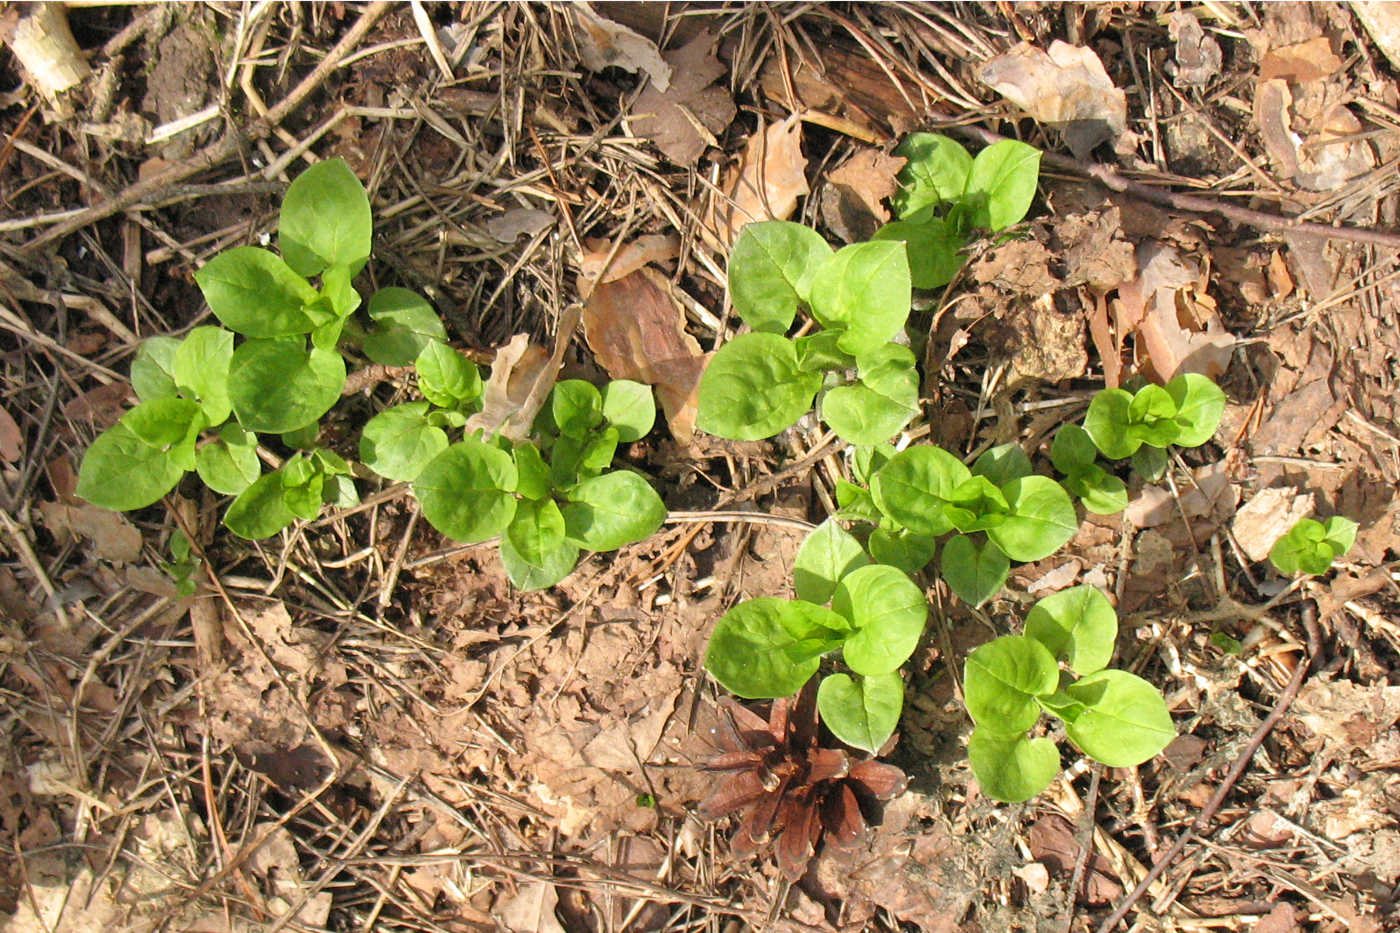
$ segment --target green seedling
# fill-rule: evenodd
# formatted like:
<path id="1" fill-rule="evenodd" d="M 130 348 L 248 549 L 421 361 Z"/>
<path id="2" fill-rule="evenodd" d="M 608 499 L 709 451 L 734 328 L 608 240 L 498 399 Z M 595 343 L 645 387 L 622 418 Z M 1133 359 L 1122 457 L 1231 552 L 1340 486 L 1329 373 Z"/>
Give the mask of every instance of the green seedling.
<path id="1" fill-rule="evenodd" d="M 857 478 L 868 480 L 869 490 L 848 482 L 837 489 L 841 517 L 874 523 L 866 544 L 873 559 L 915 574 L 930 562 L 937 551 L 939 537 L 953 533 L 943 545 L 940 567 L 943 578 L 958 596 L 970 605 L 980 605 L 1000 590 L 1008 576 L 1011 562 L 1032 562 L 1048 556 L 1071 539 L 1079 524 L 1070 496 L 1054 479 L 1034 474 L 1028 458 L 1018 445 L 1006 444 L 987 450 L 969 467 L 946 451 L 934 446 L 915 446 L 898 453 L 880 449 L 867 460 L 867 470 L 857 469 Z"/>
<path id="2" fill-rule="evenodd" d="M 821 416 L 839 436 L 853 444 L 877 444 L 898 432 L 918 412 L 918 385 L 913 354 L 907 347 L 891 342 L 902 330 L 912 305 L 909 272 L 904 248 L 892 243 L 860 243 L 834 251 L 817 232 L 795 223 L 772 221 L 745 225 L 730 255 L 729 289 L 737 312 L 755 332 L 739 335 L 720 348 L 706 370 L 700 386 L 697 424 L 704 431 L 731 439 L 753 440 L 774 436 L 797 422 L 822 392 Z M 807 311 L 822 327 L 813 333 L 793 340 L 785 336 L 799 309 Z"/>
<path id="3" fill-rule="evenodd" d="M 1135 456 L 1134 466 L 1150 481 L 1159 478 L 1166 465 L 1165 449 L 1174 444 L 1181 447 L 1196 447 L 1209 441 L 1219 426 L 1226 400 L 1223 392 L 1209 377 L 1188 373 L 1176 377 L 1164 387 L 1150 384 L 1133 393 L 1123 389 L 1105 389 L 1098 392 L 1090 403 L 1083 427 L 1099 451 L 1111 461 Z"/>
<path id="4" fill-rule="evenodd" d="M 1097 463 L 1099 451 L 1092 439 L 1082 426 L 1075 424 L 1066 424 L 1057 432 L 1050 449 L 1050 457 L 1053 465 L 1064 477 L 1060 484 L 1070 493 L 1080 499 L 1087 511 L 1102 515 L 1113 515 L 1123 510 L 1128 505 L 1128 493 L 1126 485 L 1120 478 L 1110 473 Z"/>
<path id="5" fill-rule="evenodd" d="M 178 529 L 174 529 L 171 534 L 169 541 L 171 560 L 162 564 L 162 569 L 171 576 L 175 584 L 178 595 L 185 597 L 194 595 L 198 586 L 193 576 L 200 563 L 199 558 L 193 554 L 189 539 Z"/>
<path id="6" fill-rule="evenodd" d="M 1006 802 L 1024 801 L 1046 789 L 1060 769 L 1059 753 L 1050 737 L 1029 737 L 1043 712 L 1062 720 L 1066 736 L 1085 754 L 1110 767 L 1135 767 L 1158 753 L 1176 736 L 1163 696 L 1145 680 L 1127 672 L 1107 668 L 1117 634 L 1117 616 L 1107 598 L 1094 587 L 1078 586 L 1052 595 L 1035 603 L 1027 617 L 1024 635 L 1003 636 L 974 650 L 965 661 L 963 684 L 968 711 L 976 725 L 969 741 L 969 760 L 981 787 L 992 798 Z"/>
<path id="7" fill-rule="evenodd" d="M 928 617 L 923 592 L 896 567 L 872 563 L 857 540 L 830 519 L 811 533 L 797 554 L 795 568 L 796 599 L 760 598 L 739 603 L 719 620 L 711 636 L 704 665 L 723 687 L 744 698 L 775 698 L 794 694 L 817 672 L 823 656 L 839 651 L 849 671 L 828 675 L 818 688 L 818 709 L 835 736 L 850 745 L 874 753 L 888 740 L 897 726 L 903 703 L 903 682 L 898 670 L 915 650 Z"/>
<path id="8" fill-rule="evenodd" d="M 420 387 L 429 400 L 385 411 L 375 421 L 412 406 L 372 434 L 368 425 L 361 452 L 367 464 L 393 465 L 411 483 L 425 518 L 442 533 L 455 540 L 474 544 L 500 534 L 500 554 L 510 579 L 519 589 L 532 590 L 554 585 L 573 571 L 582 551 L 610 551 L 645 538 L 658 529 L 667 515 L 663 502 L 647 480 L 633 470 L 610 470 L 618 443 L 636 441 L 651 430 L 656 408 L 649 386 L 619 379 L 601 390 L 579 379 L 559 382 L 533 427 L 532 440 L 514 444 L 502 437 L 484 439 L 474 434 L 449 445 L 445 429 L 473 406 L 481 386 L 470 387 L 471 377 L 449 378 L 459 364 L 443 365 L 442 352 L 431 343 L 418 360 Z"/>
<path id="9" fill-rule="evenodd" d="M 881 227 L 873 240 L 905 242 L 913 287 L 927 290 L 944 286 L 954 279 L 963 263 L 962 251 L 975 230 L 1000 231 L 1023 220 L 1036 191 L 1041 153 L 1027 144 L 1008 140 L 991 145 L 973 158 L 961 144 L 943 135 L 919 133 L 907 137 L 894 153 L 909 160 L 898 176 L 902 186 L 892 199 L 898 219 Z"/>
<path id="10" fill-rule="evenodd" d="M 1271 549 L 1270 561 L 1281 573 L 1291 575 L 1301 572 L 1310 575 L 1318 575 L 1328 572 L 1336 558 L 1346 553 L 1354 543 L 1358 528 L 1358 523 L 1341 516 L 1334 516 L 1322 522 L 1307 518 L 1300 519 Z"/>

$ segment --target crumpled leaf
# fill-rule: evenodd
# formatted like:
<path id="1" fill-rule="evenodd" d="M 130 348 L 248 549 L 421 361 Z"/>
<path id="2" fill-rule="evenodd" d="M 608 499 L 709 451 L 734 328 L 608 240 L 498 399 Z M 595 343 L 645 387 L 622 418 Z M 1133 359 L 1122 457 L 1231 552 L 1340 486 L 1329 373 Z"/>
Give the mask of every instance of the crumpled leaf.
<path id="1" fill-rule="evenodd" d="M 1135 332 L 1138 337 L 1140 355 L 1145 354 L 1148 366 L 1163 383 L 1184 372 L 1200 373 L 1214 379 L 1221 375 L 1229 363 L 1235 340 L 1223 327 L 1213 301 L 1205 291 L 1206 276 L 1195 262 L 1182 256 L 1175 248 L 1159 241 L 1148 241 L 1139 245 L 1137 252 L 1139 271 L 1137 278 L 1120 286 L 1114 308 L 1118 339 Z"/>
<path id="2" fill-rule="evenodd" d="M 1259 63 L 1259 81 L 1283 78 L 1298 82 L 1307 82 L 1333 74 L 1341 68 L 1343 61 L 1332 51 L 1329 39 L 1319 36 L 1307 41 L 1271 49 Z"/>
<path id="3" fill-rule="evenodd" d="M 1179 11 L 1169 16 L 1167 22 L 1170 36 L 1176 44 L 1175 51 L 1176 80 L 1179 84 L 1199 87 L 1203 86 L 1220 73 L 1222 62 L 1222 51 L 1217 41 L 1204 32 L 1197 17 L 1186 11 Z"/>
<path id="4" fill-rule="evenodd" d="M 69 505 L 59 502 L 44 501 L 39 504 L 47 529 L 58 537 L 79 537 L 91 540 L 98 557 L 115 562 L 132 562 L 139 559 L 143 542 L 141 531 L 120 513 L 88 504 Z"/>
<path id="5" fill-rule="evenodd" d="M 555 217 L 551 212 L 530 208 L 514 208 L 489 219 L 486 223 L 487 232 L 500 243 L 513 243 L 522 235 L 533 236 L 555 223 Z"/>
<path id="6" fill-rule="evenodd" d="M 896 176 L 909 160 L 872 148 L 866 148 L 858 151 L 827 176 L 827 185 L 822 191 L 822 220 L 847 242 L 868 241 L 878 226 L 890 221 L 890 213 L 882 202 L 898 191 L 899 183 Z"/>
<path id="7" fill-rule="evenodd" d="M 689 443 L 694 433 L 699 382 L 709 357 L 686 331 L 683 309 L 671 294 L 669 283 L 652 268 L 638 268 L 615 280 L 608 280 L 594 289 L 583 309 L 585 338 L 597 361 L 613 379 L 629 379 L 653 386 L 674 437 L 682 444 Z"/>
<path id="8" fill-rule="evenodd" d="M 1295 99 L 1288 82 L 1279 77 L 1258 83 L 1255 99 L 1255 117 L 1265 149 L 1278 167 L 1280 175 L 1311 191 L 1331 191 L 1375 166 L 1374 153 L 1365 139 L 1351 138 L 1363 130 L 1360 122 L 1344 103 L 1335 103 L 1313 123 L 1305 138 L 1300 138 L 1300 130 L 1308 130 L 1299 119 L 1294 106 Z"/>
<path id="9" fill-rule="evenodd" d="M 703 232 L 726 254 L 742 227 L 750 222 L 774 219 L 785 220 L 796 210 L 797 199 L 810 193 L 805 174 L 807 162 L 801 151 L 802 129 L 799 115 L 794 115 L 750 136 L 738 163 L 729 174 L 723 187 L 724 198 L 712 198 Z"/>
<path id="10" fill-rule="evenodd" d="M 631 127 L 638 135 L 649 137 L 670 160 L 681 166 L 693 166 L 707 147 L 717 144 L 713 134 L 722 132 L 735 117 L 736 107 L 728 90 L 713 83 L 724 74 L 725 66 L 714 56 L 715 32 L 707 29 L 700 32 L 685 46 L 664 54 L 663 59 L 673 68 L 673 78 L 669 88 L 653 83 L 644 90 L 634 105 Z"/>
<path id="11" fill-rule="evenodd" d="M 498 349 L 483 391 L 482 409 L 467 420 L 464 430 L 468 436 L 480 428 L 488 437 L 498 433 L 515 443 L 526 440 L 536 415 L 547 400 L 556 380 L 563 354 L 577 325 L 580 311 L 572 307 L 561 314 L 553 354 L 530 343 L 527 334 L 517 334 L 504 346 Z"/>
<path id="12" fill-rule="evenodd" d="M 519 886 L 517 893 L 500 903 L 500 920 L 511 933 L 565 933 L 564 928 L 557 918 L 558 893 L 554 885 L 544 881 L 529 881 Z"/>
<path id="13" fill-rule="evenodd" d="M 660 263 L 675 259 L 680 252 L 680 238 L 673 234 L 651 234 L 641 236 L 619 247 L 614 254 L 609 241 L 601 239 L 584 240 L 585 251 L 580 258 L 580 280 L 578 289 L 580 296 L 586 300 L 598 284 L 616 281 L 647 265 Z"/>
<path id="14" fill-rule="evenodd" d="M 579 28 L 576 32 L 581 62 L 588 70 L 596 72 L 609 67 L 617 67 L 632 73 L 644 70 L 656 86 L 663 90 L 669 87 L 672 76 L 671 66 L 666 63 L 655 43 L 625 26 L 603 17 L 587 3 L 579 2 L 571 6 Z"/>
<path id="15" fill-rule="evenodd" d="M 1312 510 L 1312 496 L 1299 494 L 1291 487 L 1275 487 L 1261 490 L 1239 509 L 1232 520 L 1231 531 L 1240 548 L 1250 560 L 1258 562 L 1266 559 L 1275 543 L 1289 531 L 1298 520 L 1309 515 Z"/>
<path id="16" fill-rule="evenodd" d="M 1101 142 L 1119 139 L 1126 131 L 1126 99 L 1123 91 L 1115 87 L 1097 55 L 1087 47 L 1075 46 L 1056 40 L 1046 52 L 1025 42 L 983 64 L 978 73 L 979 79 L 1040 122 L 1061 130 L 1070 149 L 1079 159 L 1087 158 L 1091 150 Z"/>
<path id="17" fill-rule="evenodd" d="M 12 463 L 17 461 L 23 453 L 24 445 L 23 433 L 14 419 L 4 408 L 0 407 L 0 460 Z"/>

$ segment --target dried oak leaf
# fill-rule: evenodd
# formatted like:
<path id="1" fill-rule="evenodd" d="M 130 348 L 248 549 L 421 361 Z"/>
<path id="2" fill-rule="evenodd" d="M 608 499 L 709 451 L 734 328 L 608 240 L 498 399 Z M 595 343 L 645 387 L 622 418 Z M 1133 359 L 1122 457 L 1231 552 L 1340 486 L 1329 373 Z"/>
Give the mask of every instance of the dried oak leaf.
<path id="1" fill-rule="evenodd" d="M 564 352 L 577 325 L 579 312 L 575 306 L 561 314 L 553 353 L 549 353 L 540 347 L 529 343 L 528 335 L 518 334 L 498 350 L 483 392 L 483 409 L 468 419 L 465 427 L 468 435 L 480 428 L 488 437 L 498 432 L 509 440 L 520 442 L 526 439 L 536 416 L 548 398 L 556 380 Z"/>
<path id="2" fill-rule="evenodd" d="M 1271 49 L 1262 59 L 1259 66 L 1259 80 L 1264 81 L 1280 78 L 1298 82 L 1306 82 L 1329 76 L 1337 72 L 1342 66 L 1342 60 L 1331 50 L 1330 41 L 1326 37 L 1320 36 L 1307 41 Z"/>
<path id="3" fill-rule="evenodd" d="M 795 114 L 750 136 L 737 164 L 727 177 L 722 189 L 724 196 L 711 199 L 703 232 L 717 248 L 726 253 L 746 223 L 770 219 L 785 220 L 795 212 L 798 198 L 810 192 L 806 177 L 807 162 L 801 151 L 802 127 L 799 115 Z"/>
<path id="4" fill-rule="evenodd" d="M 735 117 L 736 107 L 728 91 L 714 83 L 725 72 L 725 67 L 713 54 L 716 32 L 706 29 L 684 46 L 662 56 L 673 69 L 673 79 L 667 89 L 654 82 L 643 91 L 633 106 L 632 129 L 640 136 L 649 137 L 670 160 L 681 166 L 694 166 L 707 146 L 717 145 L 714 135 L 723 131 Z"/>
<path id="5" fill-rule="evenodd" d="M 890 213 L 882 202 L 899 188 L 897 174 L 907 162 L 906 158 L 890 155 L 878 149 L 868 148 L 859 151 L 827 176 L 827 184 L 822 190 L 821 207 L 823 220 L 847 243 L 868 240 L 878 227 L 890 219 Z"/>
<path id="6" fill-rule="evenodd" d="M 583 309 L 585 338 L 599 364 L 615 379 L 630 379 L 653 386 L 674 438 L 684 445 L 693 438 L 698 400 L 698 385 L 708 360 L 695 339 L 685 331 L 684 312 L 671 294 L 669 283 L 653 269 L 643 267 L 594 288 Z"/>
<path id="7" fill-rule="evenodd" d="M 1091 150 L 1102 141 L 1118 141 L 1126 132 L 1126 99 L 1123 91 L 1115 87 L 1095 52 L 1087 47 L 1075 47 L 1056 39 L 1046 52 L 1025 42 L 982 64 L 978 78 L 1038 121 L 1061 130 L 1070 149 L 1079 159 L 1087 158 Z"/>
<path id="8" fill-rule="evenodd" d="M 1137 252 L 1139 274 L 1134 280 L 1120 286 L 1114 308 L 1119 339 L 1129 333 L 1136 333 L 1150 369 L 1164 382 L 1184 372 L 1200 373 L 1217 379 L 1228 365 L 1235 343 L 1235 338 L 1226 331 L 1215 309 L 1214 301 L 1205 292 L 1205 277 L 1195 262 L 1182 256 L 1176 249 L 1158 241 L 1149 241 L 1139 245 Z"/>
<path id="9" fill-rule="evenodd" d="M 603 17 L 587 3 L 578 3 L 571 5 L 578 27 L 576 33 L 581 62 L 588 70 L 596 72 L 609 67 L 618 67 L 632 73 L 645 70 L 655 85 L 664 90 L 669 87 L 672 76 L 671 66 L 665 61 L 655 43 L 625 26 Z"/>
<path id="10" fill-rule="evenodd" d="M 866 822 L 861 806 L 893 799 L 904 791 L 908 781 L 898 768 L 875 760 L 854 758 L 842 749 L 819 747 L 815 677 L 796 697 L 773 700 L 767 721 L 732 700 L 726 700 L 727 715 L 718 736 L 725 752 L 702 765 L 703 770 L 723 775 L 712 795 L 698 807 L 705 820 L 740 815 L 740 826 L 730 845 L 736 855 L 747 855 L 772 844 L 780 872 L 792 883 L 802 877 L 822 839 L 838 849 L 852 850 L 865 840 Z"/>
<path id="11" fill-rule="evenodd" d="M 647 265 L 663 263 L 676 258 L 680 250 L 680 238 L 673 234 L 651 234 L 641 236 L 613 250 L 610 243 L 603 239 L 588 239 L 584 241 L 585 250 L 580 258 L 579 294 L 585 301 L 597 285 L 618 280 Z"/>

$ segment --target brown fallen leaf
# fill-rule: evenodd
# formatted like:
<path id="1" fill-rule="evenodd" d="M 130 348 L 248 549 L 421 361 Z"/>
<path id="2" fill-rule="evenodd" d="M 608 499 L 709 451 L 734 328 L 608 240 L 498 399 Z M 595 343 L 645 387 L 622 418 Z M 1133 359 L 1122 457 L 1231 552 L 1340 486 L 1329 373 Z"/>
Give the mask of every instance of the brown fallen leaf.
<path id="1" fill-rule="evenodd" d="M 1167 21 L 1169 34 L 1175 44 L 1176 81 L 1180 84 L 1199 87 L 1208 84 L 1210 80 L 1219 74 L 1222 63 L 1222 51 L 1217 41 L 1211 36 L 1206 35 L 1197 17 L 1185 10 L 1170 14 Z"/>
<path id="2" fill-rule="evenodd" d="M 490 218 L 486 223 L 487 232 L 500 243 L 513 243 L 522 235 L 533 236 L 555 223 L 555 217 L 551 212 L 530 208 L 513 208 L 500 215 Z"/>
<path id="3" fill-rule="evenodd" d="M 140 557 L 143 541 L 141 532 L 120 513 L 85 504 L 69 505 L 59 502 L 44 501 L 39 503 L 45 526 L 60 539 L 84 538 L 91 541 L 98 556 L 105 560 L 124 563 L 136 561 Z"/>
<path id="4" fill-rule="evenodd" d="M 1148 241 L 1139 245 L 1137 252 L 1139 271 L 1137 278 L 1120 286 L 1114 308 L 1119 338 L 1135 331 L 1146 366 L 1164 383 L 1184 372 L 1200 373 L 1212 378 L 1218 378 L 1228 365 L 1235 343 L 1235 338 L 1225 330 L 1211 298 L 1205 292 L 1206 276 L 1194 261 L 1185 258 L 1174 248 L 1158 241 Z"/>
<path id="5" fill-rule="evenodd" d="M 669 283 L 652 268 L 639 268 L 619 279 L 599 285 L 588 298 L 583 311 L 585 338 L 599 364 L 615 379 L 629 379 L 653 385 L 672 432 L 678 442 L 688 444 L 694 432 L 699 381 L 708 359 L 695 339 L 686 332 L 683 309 L 671 294 Z"/>
<path id="6" fill-rule="evenodd" d="M 265 888 L 270 894 L 267 905 L 274 915 L 286 915 L 296 903 L 301 902 L 303 893 L 308 891 L 296 846 L 290 831 L 271 822 L 264 822 L 253 827 L 254 838 L 265 839 L 247 860 L 248 871 L 264 880 Z M 334 900 L 330 891 L 311 894 L 293 917 L 301 924 L 315 928 L 325 927 Z"/>
<path id="7" fill-rule="evenodd" d="M 1306 82 L 1334 74 L 1342 67 L 1342 60 L 1332 52 L 1330 42 L 1326 37 L 1320 36 L 1307 41 L 1272 49 L 1265 54 L 1259 65 L 1259 81 L 1282 78 L 1297 82 Z"/>
<path id="8" fill-rule="evenodd" d="M 1058 814 L 1051 813 L 1038 819 L 1031 827 L 1028 834 L 1028 843 L 1032 859 L 1045 864 L 1054 873 L 1069 876 L 1078 862 L 1081 849 L 1075 838 L 1075 828 L 1068 820 Z M 1094 850 L 1087 861 L 1083 901 L 1088 904 L 1100 904 L 1116 898 L 1122 891 L 1122 887 L 1114 878 L 1112 865 L 1106 856 Z"/>
<path id="9" fill-rule="evenodd" d="M 496 908 L 500 921 L 510 933 L 564 933 L 564 928 L 558 919 L 556 912 L 559 900 L 557 891 L 554 885 L 545 881 L 530 881 L 518 887 L 515 894 L 498 901 Z"/>
<path id="10" fill-rule="evenodd" d="M 1291 487 L 1276 487 L 1260 490 L 1236 512 L 1231 525 L 1231 532 L 1245 555 L 1256 562 L 1265 560 L 1274 544 L 1289 531 L 1298 520 L 1309 515 L 1312 510 L 1312 496 L 1299 494 Z"/>
<path id="11" fill-rule="evenodd" d="M 126 411 L 129 403 L 135 401 L 135 396 L 129 384 L 124 382 L 114 382 L 91 389 L 73 399 L 64 406 L 64 414 L 69 420 L 89 422 L 97 428 L 103 430 L 113 425 Z"/>
<path id="12" fill-rule="evenodd" d="M 483 393 L 483 409 L 468 419 L 465 428 L 468 435 L 481 428 L 488 437 L 498 432 L 517 442 L 523 440 L 538 410 L 526 413 L 523 409 L 535 385 L 545 379 L 550 357 L 543 348 L 530 343 L 528 334 L 518 334 L 497 350 Z"/>
<path id="13" fill-rule="evenodd" d="M 795 114 L 749 137 L 738 163 L 728 175 L 722 189 L 724 194 L 711 200 L 702 232 L 723 252 L 727 253 L 742 227 L 750 222 L 772 219 L 788 219 L 796 209 L 798 198 L 807 195 L 810 190 L 805 175 L 807 162 L 801 151 L 802 127 L 799 116 Z"/>
<path id="14" fill-rule="evenodd" d="M 1047 52 L 1024 42 L 1008 51 L 985 62 L 978 71 L 979 79 L 1038 121 L 1061 130 L 1070 149 L 1079 159 L 1087 158 L 1091 150 L 1102 141 L 1118 141 L 1126 132 L 1126 99 L 1123 91 L 1115 87 L 1095 52 L 1087 47 L 1075 47 L 1056 39 Z"/>
<path id="15" fill-rule="evenodd" d="M 15 420 L 4 407 L 0 407 L 0 460 L 11 463 L 18 461 L 24 451 L 24 440 L 22 432 Z"/>
<path id="16" fill-rule="evenodd" d="M 634 105 L 631 126 L 636 135 L 649 137 L 670 160 L 685 168 L 694 165 L 706 148 L 717 144 L 714 135 L 723 131 L 733 119 L 737 111 L 729 91 L 713 83 L 724 74 L 725 67 L 714 54 L 716 32 L 706 29 L 681 48 L 662 55 L 672 70 L 673 78 L 668 89 L 654 82 L 644 89 Z"/>
<path id="17" fill-rule="evenodd" d="M 868 148 L 859 151 L 827 176 L 827 184 L 822 191 L 822 219 L 848 243 L 869 239 L 877 227 L 890 220 L 890 213 L 882 202 L 898 190 L 897 174 L 907 162 L 906 158 L 890 155 L 878 149 Z"/>
<path id="18" fill-rule="evenodd" d="M 587 3 L 581 2 L 571 6 L 579 28 L 576 32 L 581 63 L 589 70 L 596 72 L 609 67 L 617 67 L 632 73 L 644 70 L 655 85 L 664 90 L 669 87 L 672 76 L 671 66 L 666 63 L 655 43 L 627 27 L 602 16 Z"/>
<path id="19" fill-rule="evenodd" d="M 1007 319 L 1009 338 L 1003 352 L 1010 357 L 1012 373 L 1009 385 L 1021 385 L 1027 382 L 1057 383 L 1082 376 L 1088 367 L 1088 355 L 1085 343 L 1085 323 L 1080 315 L 1063 313 L 1055 308 L 1050 296 L 1046 294 L 1021 307 Z"/>
<path id="20" fill-rule="evenodd" d="M 647 265 L 663 263 L 678 257 L 680 250 L 680 238 L 672 234 L 651 234 L 641 236 L 623 245 L 614 252 L 610 241 L 602 239 L 589 239 L 584 241 L 585 251 L 580 259 L 580 280 L 578 289 L 581 297 L 586 300 L 598 284 L 616 281 Z"/>

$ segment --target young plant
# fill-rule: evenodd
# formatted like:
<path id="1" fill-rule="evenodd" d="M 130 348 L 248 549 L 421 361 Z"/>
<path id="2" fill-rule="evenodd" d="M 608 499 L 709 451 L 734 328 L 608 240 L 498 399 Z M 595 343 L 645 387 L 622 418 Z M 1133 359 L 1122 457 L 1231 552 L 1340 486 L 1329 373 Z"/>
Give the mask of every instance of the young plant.
<path id="1" fill-rule="evenodd" d="M 1301 519 L 1271 548 L 1270 561 L 1281 573 L 1291 575 L 1301 572 L 1310 575 L 1318 575 L 1328 572 L 1336 558 L 1346 553 L 1354 543 L 1358 528 L 1358 523 L 1341 516 L 1333 516 L 1324 523 L 1308 518 Z"/>
<path id="2" fill-rule="evenodd" d="M 1018 445 L 1004 444 L 985 451 L 970 468 L 948 452 L 935 446 L 912 447 L 896 454 L 879 449 L 857 466 L 857 477 L 869 482 L 869 489 L 843 483 L 837 491 L 842 517 L 874 522 L 866 544 L 873 558 L 915 574 L 933 559 L 941 536 L 954 533 L 943 545 L 940 563 L 941 575 L 957 595 L 970 605 L 980 605 L 997 592 L 1008 577 L 1011 561 L 1028 562 L 1044 559 L 1065 544 L 1076 532 L 1079 522 L 1068 494 L 1055 480 L 1032 473 L 1030 461 Z"/>
<path id="3" fill-rule="evenodd" d="M 1186 372 L 1164 386 L 1147 384 L 1134 393 L 1123 389 L 1103 389 L 1096 394 L 1085 417 L 1083 428 L 1105 457 L 1115 460 L 1133 457 L 1133 467 L 1147 479 L 1155 481 L 1164 473 L 1167 463 L 1165 451 L 1168 446 L 1196 447 L 1209 441 L 1219 426 L 1226 400 L 1223 391 L 1206 376 Z"/>
<path id="4" fill-rule="evenodd" d="M 385 411 L 376 421 L 407 407 L 388 426 L 366 427 L 370 448 L 361 447 L 367 463 L 396 468 L 404 478 L 410 478 L 425 519 L 448 538 L 473 544 L 501 534 L 500 554 L 510 579 L 519 589 L 530 590 L 553 586 L 575 569 L 581 550 L 607 552 L 650 536 L 666 518 L 665 505 L 646 479 L 634 471 L 610 469 L 618 444 L 637 440 L 651 430 L 656 408 L 649 386 L 624 380 L 610 382 L 602 391 L 582 380 L 559 381 L 533 427 L 533 440 L 514 444 L 500 436 L 485 439 L 475 434 L 449 445 L 444 428 L 462 420 L 480 393 L 479 379 L 472 389 L 469 376 L 447 377 L 459 364 L 443 365 L 442 351 L 430 344 L 419 357 L 420 387 L 429 400 Z"/>
<path id="5" fill-rule="evenodd" d="M 874 754 L 896 729 L 903 706 L 903 682 L 898 669 L 916 648 L 927 619 L 927 606 L 922 591 L 896 567 L 871 563 L 857 540 L 830 518 L 811 533 L 798 552 L 795 567 L 796 599 L 760 598 L 739 603 L 719 620 L 711 636 L 705 662 L 706 669 L 729 691 L 743 698 L 778 698 L 794 694 L 817 673 L 822 657 L 839 650 L 849 672 L 829 673 L 818 687 L 818 707 L 825 724 L 841 741 Z"/>
<path id="6" fill-rule="evenodd" d="M 729 287 L 735 309 L 754 332 L 741 334 L 721 347 L 707 368 L 700 384 L 697 425 L 711 434 L 732 439 L 755 440 L 775 435 L 797 423 L 821 392 L 821 416 L 839 436 L 853 444 L 877 444 L 898 432 L 918 412 L 918 382 L 913 352 L 891 340 L 902 331 L 912 303 L 909 270 L 904 248 L 892 243 L 859 243 L 834 251 L 817 232 L 795 223 L 772 221 L 745 225 L 730 256 Z M 815 332 L 792 340 L 786 336 L 800 308 L 822 325 Z"/>
<path id="7" fill-rule="evenodd" d="M 1128 490 L 1122 479 L 1110 473 L 1097 463 L 1099 450 L 1086 430 L 1078 424 L 1067 424 L 1060 428 L 1051 444 L 1050 455 L 1052 464 L 1064 477 L 1060 484 L 1071 494 L 1079 497 L 1086 510 L 1101 515 L 1112 515 L 1122 511 L 1128 505 Z"/>
<path id="8" fill-rule="evenodd" d="M 1009 140 L 990 145 L 974 158 L 959 143 L 943 135 L 919 133 L 908 136 L 894 152 L 909 160 L 898 176 L 902 186 L 891 200 L 898 218 L 875 233 L 874 241 L 898 241 L 906 243 L 913 287 L 924 289 L 939 288 L 951 282 L 964 262 L 961 253 L 975 230 L 1000 231 L 1023 220 L 1036 191 L 1041 153 L 1027 144 Z"/>
<path id="9" fill-rule="evenodd" d="M 982 789 L 989 797 L 1006 802 L 1024 801 L 1044 790 L 1059 772 L 1059 753 L 1050 737 L 1028 737 L 1044 712 L 1062 720 L 1066 736 L 1085 754 L 1110 767 L 1134 767 L 1158 753 L 1176 736 L 1163 696 L 1145 680 L 1130 673 L 1106 668 L 1113 654 L 1118 618 L 1107 598 L 1094 587 L 1078 586 L 1039 600 L 1027 616 L 1024 635 L 1003 636 L 974 650 L 966 659 L 963 685 L 968 711 L 976 725 L 969 741 L 969 761 Z"/>

